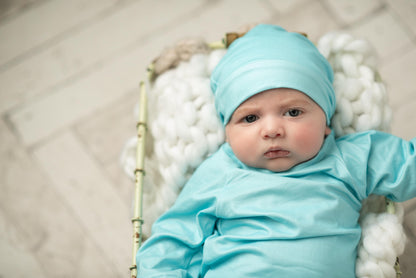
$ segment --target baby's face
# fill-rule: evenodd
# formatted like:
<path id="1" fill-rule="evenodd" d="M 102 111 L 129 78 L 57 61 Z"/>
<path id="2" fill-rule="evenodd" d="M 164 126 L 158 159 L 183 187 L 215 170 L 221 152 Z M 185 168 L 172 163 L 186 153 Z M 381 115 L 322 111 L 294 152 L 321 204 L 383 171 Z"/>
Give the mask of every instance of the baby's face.
<path id="1" fill-rule="evenodd" d="M 226 139 L 237 158 L 248 166 L 267 169 L 276 172 L 286 171 L 296 165 L 309 160 L 318 153 L 324 141 L 325 136 L 332 132 L 326 125 L 326 119 L 323 110 L 311 99 L 306 95 L 296 90 L 285 88 L 279 88 L 265 91 L 255 95 L 244 102 L 235 110 L 225 129 L 226 133 Z"/>

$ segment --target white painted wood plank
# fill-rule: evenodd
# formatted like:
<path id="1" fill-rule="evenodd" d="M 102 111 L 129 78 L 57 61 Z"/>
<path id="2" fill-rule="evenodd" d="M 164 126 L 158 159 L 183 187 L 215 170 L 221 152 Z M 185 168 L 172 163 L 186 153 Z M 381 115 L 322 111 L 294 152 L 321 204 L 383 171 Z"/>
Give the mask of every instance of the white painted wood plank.
<path id="1" fill-rule="evenodd" d="M 383 1 L 375 0 L 368 0 L 364 1 L 360 0 L 336 0 L 338 1 L 325 0 L 326 5 L 328 5 L 334 15 L 336 19 L 340 20 L 344 24 L 351 24 L 367 16 L 373 12 L 378 9 L 384 4 Z"/>
<path id="2" fill-rule="evenodd" d="M 45 0 L 15 0 L 11 1 L 1 1 L 0 8 L 0 21 L 7 20 L 9 17 L 9 19 L 20 12 L 31 7 L 31 6 L 40 4 L 44 1 L 47 1 Z"/>
<path id="3" fill-rule="evenodd" d="M 71 35 L 27 58 L 21 62 L 8 68 L 7 71 L 0 71 L 0 82 L 2 89 L 0 96 L 0 112 L 7 110 L 25 100 L 35 96 L 49 88 L 61 83 L 65 80 L 76 75 L 86 74 L 98 63 L 122 52 L 141 37 L 148 36 L 159 31 L 158 29 L 170 24 L 179 17 L 183 16 L 202 4 L 202 2 L 185 0 L 165 1 L 141 0 L 115 10 L 113 14 L 93 24 L 86 26 L 82 31 Z M 148 12 L 158 10 L 157 20 L 154 20 L 155 13 Z M 15 30 L 16 34 L 21 30 Z"/>
<path id="4" fill-rule="evenodd" d="M 416 123 L 415 119 L 416 119 L 415 115 L 416 107 L 416 99 L 413 97 L 413 99 L 410 99 L 397 108 L 393 108 L 393 116 L 391 132 L 397 136 L 410 141 L 412 139 L 416 136 Z M 413 96 L 416 95 L 416 91 L 415 89 Z M 415 232 L 416 234 L 416 229 Z"/>
<path id="5" fill-rule="evenodd" d="M 399 53 L 401 53 L 404 49 L 412 47 L 413 44 L 412 39 L 412 35 L 407 32 L 402 27 L 400 22 L 395 19 L 389 11 L 385 10 L 371 17 L 366 21 L 359 25 L 355 25 L 350 31 L 354 36 L 364 38 L 371 42 L 380 58 L 382 63 L 384 59 L 387 63 L 389 60 Z"/>
<path id="6" fill-rule="evenodd" d="M 80 0 L 74 0 L 70 1 L 62 0 L 47 1 L 44 5 L 37 6 L 15 18 L 0 25 L 0 61 L 1 65 L 37 46 L 82 22 L 90 18 L 115 4 L 112 0 L 92 0 L 88 1 Z"/>
<path id="7" fill-rule="evenodd" d="M 25 272 L 27 277 L 28 271 L 33 267 L 32 277 L 48 277 L 52 278 L 61 277 L 123 277 L 123 272 L 117 271 L 110 258 L 95 243 L 85 230 L 84 225 L 74 213 L 70 210 L 62 196 L 56 193 L 55 188 L 44 175 L 36 163 L 17 141 L 4 122 L 0 120 L 0 137 L 1 141 L 0 154 L 0 207 L 7 215 L 8 222 L 13 224 L 15 228 L 12 232 L 16 237 L 21 245 L 15 245 L 14 240 L 6 242 L 8 250 L 12 249 L 19 256 L 26 251 L 36 259 L 45 275 L 37 275 L 33 260 L 27 257 L 25 264 L 21 270 Z M 4 277 L 15 277 L 6 274 Z M 19 273 L 20 269 L 13 273 Z"/>
<path id="8" fill-rule="evenodd" d="M 56 189 L 81 221 L 87 232 L 94 242 L 111 261 L 119 273 L 124 273 L 129 268 L 131 260 L 131 248 L 132 228 L 130 220 L 130 204 L 126 204 L 109 181 L 107 176 L 90 156 L 77 139 L 70 133 L 65 133 L 34 150 L 34 154 L 41 166 L 52 182 Z"/>
<path id="9" fill-rule="evenodd" d="M 126 204 L 131 204 L 133 199 L 134 187 L 134 180 L 131 180 L 124 172 L 120 163 L 120 158 L 121 152 L 128 138 L 136 136 L 136 120 L 133 114 L 134 107 L 137 102 L 138 92 L 138 88 L 136 92 L 128 94 L 119 101 L 113 104 L 110 110 L 103 113 L 96 113 L 91 117 L 77 125 L 76 130 L 77 134 L 86 145 L 91 153 L 99 162 L 104 168 L 113 182 L 112 182 L 116 189 L 121 195 Z"/>
<path id="10" fill-rule="evenodd" d="M 72 124 L 76 121 L 80 119 L 88 116 L 98 109 L 109 105 L 118 99 L 126 92 L 137 86 L 140 76 L 138 73 L 143 71 L 143 67 L 138 66 L 137 60 L 128 60 L 132 57 L 126 56 L 112 64 L 98 70 L 86 78 L 74 83 L 43 98 L 38 98 L 22 108 L 15 111 L 11 114 L 10 119 L 13 123 L 21 135 L 23 142 L 27 145 L 35 143 L 62 128 Z"/>
<path id="11" fill-rule="evenodd" d="M 301 10 L 302 9 L 307 5 L 307 2 L 312 2 L 309 0 L 294 0 L 290 1 L 284 0 L 274 0 L 272 1 L 268 1 L 273 8 L 279 13 L 279 15 L 285 14 L 294 10 L 295 9 Z"/>
<path id="12" fill-rule="evenodd" d="M 214 6 L 210 6 L 201 14 L 197 14 L 178 24 L 175 29 L 171 29 L 151 39 L 147 39 L 137 42 L 137 46 L 132 52 L 128 52 L 113 62 L 105 65 L 87 77 L 51 94 L 44 98 L 38 99 L 12 112 L 10 118 L 26 144 L 31 145 L 48 136 L 65 126 L 69 125 L 84 117 L 89 116 L 96 110 L 109 105 L 125 93 L 137 88 L 139 80 L 144 77 L 145 69 L 152 59 L 160 54 L 161 50 L 178 40 L 187 37 L 206 37 L 208 41 L 221 38 L 226 31 L 233 30 L 249 22 L 259 21 L 269 17 L 269 11 L 261 5 L 261 1 L 242 1 L 233 0 L 221 2 Z M 241 10 L 232 9 L 232 6 L 238 4 Z"/>
<path id="13" fill-rule="evenodd" d="M 26 249 L 21 238 L 19 238 L 18 232 L 12 223 L 7 220 L 6 212 L 0 207 L 0 277 L 26 278 L 29 272 L 32 277 L 45 277 L 45 274 L 33 253 Z"/>
<path id="14" fill-rule="evenodd" d="M 137 123 L 133 113 L 134 108 L 138 101 L 139 92 L 139 88 L 133 92 L 128 94 L 116 102 L 112 103 L 111 109 L 106 109 L 99 111 L 84 121 L 80 122 L 76 127 L 77 133 L 82 137 L 82 141 L 85 142 L 92 153 L 98 159 L 101 164 L 106 165 L 119 160 L 120 153 L 125 143 L 127 138 L 136 136 L 136 125 Z M 111 132 L 109 132 L 109 127 L 111 127 Z"/>
<path id="15" fill-rule="evenodd" d="M 290 31 L 301 32 L 306 33 L 311 41 L 316 42 L 322 35 L 326 33 L 337 29 L 338 27 L 332 16 L 331 18 L 324 6 L 318 1 L 308 1 L 293 9 L 288 13 L 278 17 L 274 17 L 271 21 L 272 24 L 276 24 L 281 26 L 285 28 Z M 299 20 L 300 17 L 303 20 Z"/>
<path id="16" fill-rule="evenodd" d="M 269 21 L 274 12 L 263 0 L 242 1 L 236 0 L 228 0 L 216 2 L 207 1 L 207 7 L 199 14 L 193 15 L 193 18 L 189 18 L 184 24 L 178 24 L 175 31 L 177 35 L 168 36 L 165 38 L 165 42 L 161 44 L 165 46 L 175 43 L 175 40 L 182 39 L 189 37 L 199 37 L 203 38 L 209 42 L 221 40 L 226 32 L 230 32 L 237 31 L 240 27 L 255 23 L 264 23 Z"/>
<path id="17" fill-rule="evenodd" d="M 407 27 L 411 29 L 416 36 L 416 16 L 415 18 L 416 10 L 416 1 L 408 0 L 387 0 L 387 2 L 390 8 L 399 16 L 401 21 L 404 21 L 407 25 Z"/>
<path id="18" fill-rule="evenodd" d="M 113 185 L 120 194 L 125 203 L 133 210 L 134 193 L 135 185 L 135 181 L 128 176 L 121 167 L 119 160 L 118 159 L 105 165 L 104 169 L 108 174 L 112 181 Z"/>
<path id="19" fill-rule="evenodd" d="M 386 84 L 389 97 L 389 102 L 393 109 L 398 110 L 403 106 L 415 99 L 416 93 L 416 87 L 408 84 L 414 81 L 416 74 L 416 47 L 413 47 L 411 51 L 396 53 L 395 59 L 391 59 L 387 61 L 379 69 L 381 76 Z"/>

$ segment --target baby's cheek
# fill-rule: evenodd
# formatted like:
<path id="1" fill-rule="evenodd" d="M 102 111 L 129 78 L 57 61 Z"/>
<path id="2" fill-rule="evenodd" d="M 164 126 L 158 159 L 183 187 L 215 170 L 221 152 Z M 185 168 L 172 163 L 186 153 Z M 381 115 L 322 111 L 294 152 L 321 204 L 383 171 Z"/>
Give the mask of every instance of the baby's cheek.
<path id="1" fill-rule="evenodd" d="M 250 164 L 250 161 L 252 158 L 253 157 L 252 148 L 250 148 L 249 140 L 237 140 L 233 141 L 233 144 L 230 144 L 230 145 L 234 153 L 238 159 L 244 163 L 249 164 Z"/>
<path id="2" fill-rule="evenodd" d="M 302 129 L 297 133 L 297 137 L 299 144 L 299 145 L 303 152 L 310 154 L 312 154 L 317 153 L 320 149 L 322 145 L 324 138 L 321 134 L 316 132 L 316 129 L 311 127 L 312 128 L 306 128 Z"/>

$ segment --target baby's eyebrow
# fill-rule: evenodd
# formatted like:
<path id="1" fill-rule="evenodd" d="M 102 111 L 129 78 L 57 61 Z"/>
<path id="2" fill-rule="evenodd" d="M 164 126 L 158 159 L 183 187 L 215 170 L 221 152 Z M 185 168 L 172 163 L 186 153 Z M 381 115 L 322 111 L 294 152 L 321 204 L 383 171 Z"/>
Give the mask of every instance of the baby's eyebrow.
<path id="1" fill-rule="evenodd" d="M 248 115 L 252 114 L 256 114 L 257 112 L 256 108 L 252 106 L 248 107 L 238 107 L 233 113 L 230 119 L 231 121 L 236 120 Z"/>
<path id="2" fill-rule="evenodd" d="M 293 98 L 289 98 L 285 100 L 284 100 L 277 104 L 277 108 L 284 110 L 284 109 L 288 109 L 292 107 L 308 107 L 312 106 L 313 102 L 313 100 L 305 99 Z M 232 116 L 239 116 L 251 114 L 256 114 L 261 108 L 259 105 L 255 104 L 243 104 L 237 108 L 234 112 Z"/>
<path id="3" fill-rule="evenodd" d="M 234 112 L 245 114 L 246 113 L 251 113 L 259 108 L 256 107 L 258 106 L 240 106 L 242 107 L 238 107 Z"/>
<path id="4" fill-rule="evenodd" d="M 312 100 L 300 99 L 290 99 L 286 101 L 284 101 L 281 103 L 279 104 L 283 107 L 298 106 L 308 106 L 312 105 Z"/>
<path id="5" fill-rule="evenodd" d="M 251 114 L 255 114 L 259 112 L 260 107 L 255 105 L 250 105 L 246 106 L 242 106 L 237 108 L 234 112 L 232 116 L 232 117 L 237 116 L 235 117 L 245 116 Z"/>

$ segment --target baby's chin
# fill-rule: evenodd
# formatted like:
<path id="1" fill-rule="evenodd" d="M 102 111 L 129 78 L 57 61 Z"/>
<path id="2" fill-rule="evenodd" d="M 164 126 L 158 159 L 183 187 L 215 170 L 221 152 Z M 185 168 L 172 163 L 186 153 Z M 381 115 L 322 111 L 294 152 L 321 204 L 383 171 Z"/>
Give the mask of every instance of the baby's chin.
<path id="1" fill-rule="evenodd" d="M 278 159 L 273 160 L 261 165 L 252 165 L 251 167 L 269 170 L 269 171 L 278 173 L 283 172 L 289 171 L 290 169 L 303 162 L 294 162 L 287 159 L 282 158 L 278 158 Z M 280 161 L 275 161 L 278 160 Z"/>
<path id="2" fill-rule="evenodd" d="M 294 167 L 295 166 L 297 165 L 292 165 L 294 166 L 282 167 L 268 167 L 264 168 L 272 172 L 279 173 L 288 171 Z"/>

